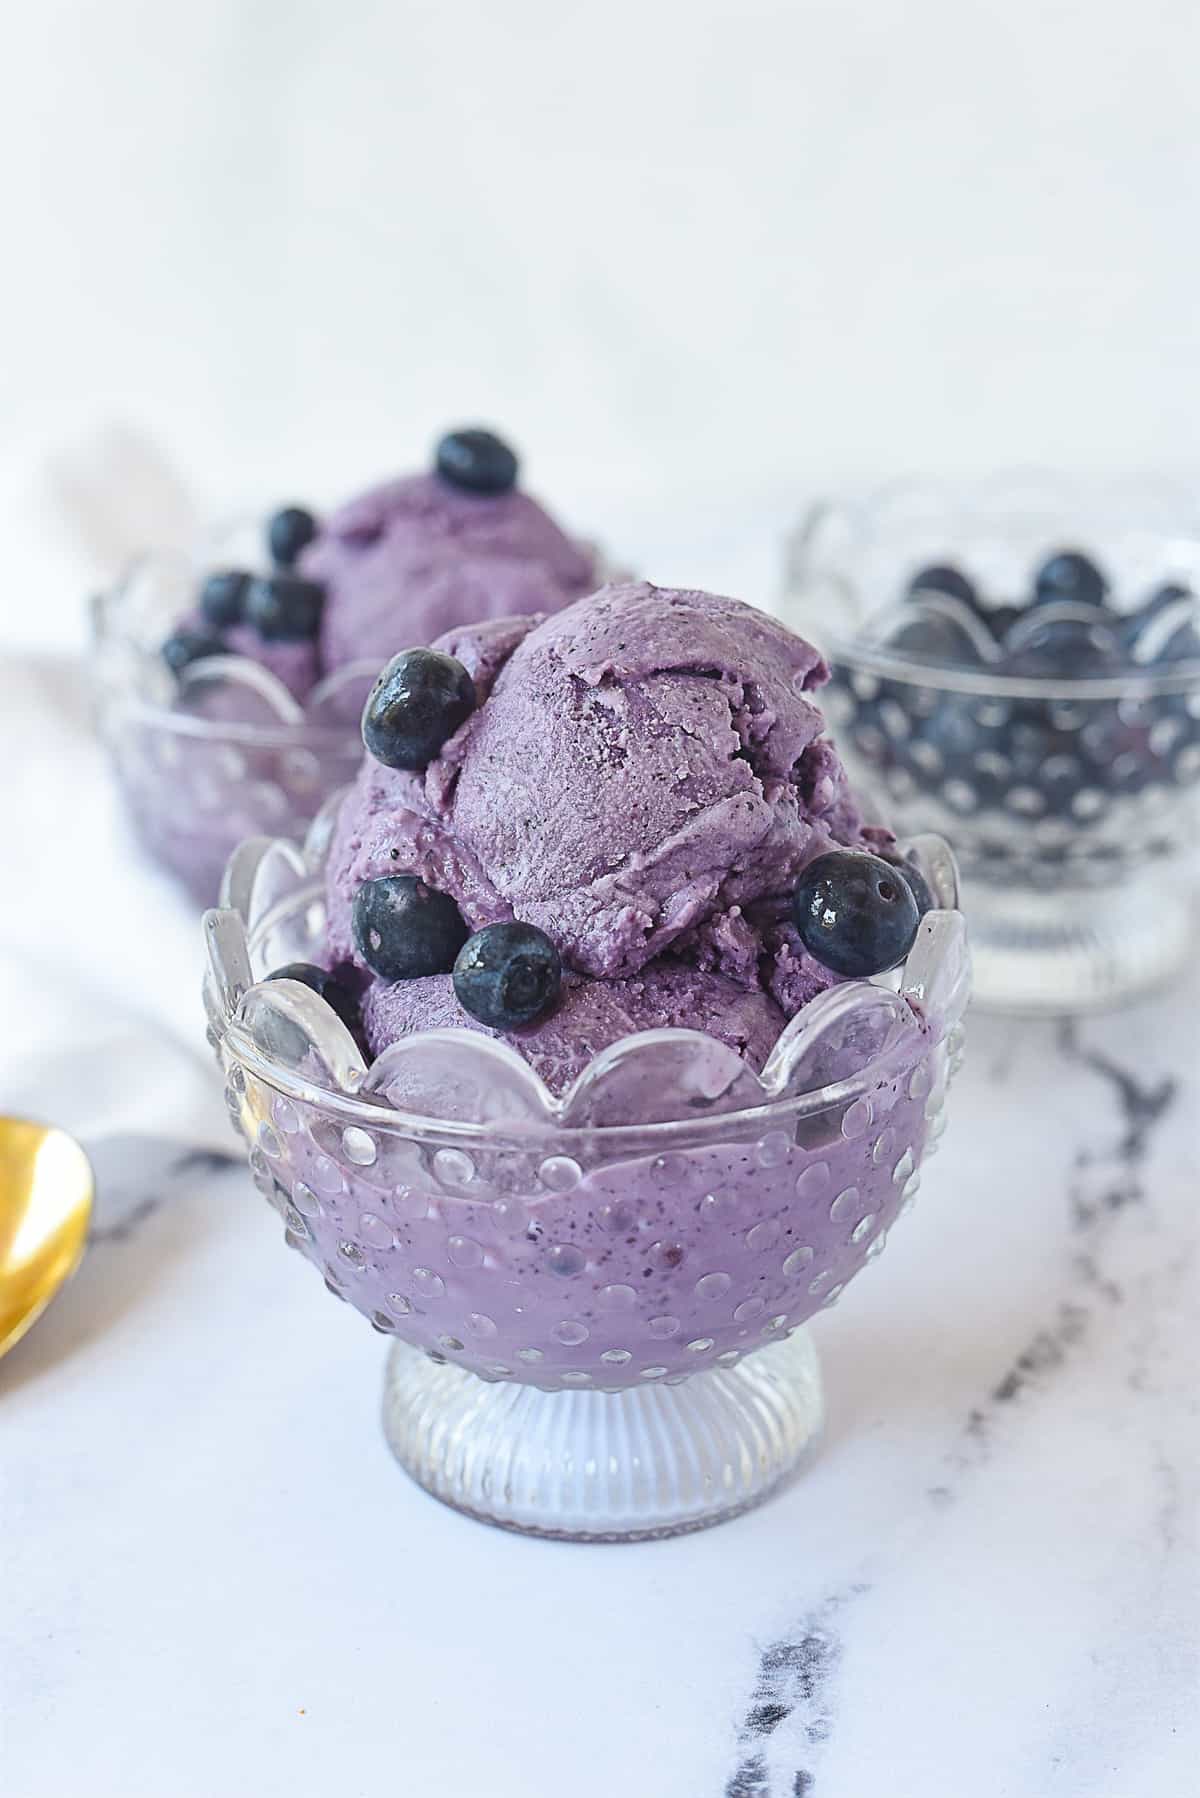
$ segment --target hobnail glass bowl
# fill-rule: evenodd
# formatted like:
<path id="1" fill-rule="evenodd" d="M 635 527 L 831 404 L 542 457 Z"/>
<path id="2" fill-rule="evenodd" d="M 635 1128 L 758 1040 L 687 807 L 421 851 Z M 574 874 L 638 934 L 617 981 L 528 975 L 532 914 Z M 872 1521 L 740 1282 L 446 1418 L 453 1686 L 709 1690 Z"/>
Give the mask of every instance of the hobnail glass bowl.
<path id="1" fill-rule="evenodd" d="M 1193 850 L 1200 821 L 1200 660 L 1190 653 L 1163 660 L 1163 634 L 1190 613 L 1186 598 L 1153 617 L 1140 610 L 1148 595 L 1172 585 L 1200 595 L 1200 533 L 1187 527 L 1196 514 L 1187 497 L 1161 484 L 1086 485 L 1034 474 L 955 488 L 899 485 L 865 499 L 818 504 L 790 542 L 782 616 L 829 647 L 834 675 L 822 701 L 853 779 L 904 833 L 936 831 L 952 841 L 963 875 L 977 1001 L 988 1007 L 1021 1011 L 1082 1010 L 1115 1002 L 1168 979 L 1197 943 Z M 1085 551 L 1110 582 L 1102 619 L 1088 607 L 1014 608 L 1039 564 L 1062 549 Z M 1108 645 L 1082 672 L 1047 672 L 1023 650 L 1063 622 Z M 953 666 L 888 642 L 898 626 L 916 616 L 971 638 L 971 653 Z M 903 596 L 917 572 L 940 564 L 966 572 L 978 598 L 974 608 L 938 593 L 917 601 Z"/>
<path id="2" fill-rule="evenodd" d="M 226 654 L 195 662 L 176 681 L 161 660 L 161 644 L 193 605 L 201 568 L 214 563 L 211 545 L 203 561 L 177 554 L 142 557 L 112 588 L 93 599 L 91 612 L 97 717 L 134 830 L 148 851 L 204 906 L 216 901 L 224 868 L 237 845 L 250 836 L 302 835 L 328 795 L 351 780 L 363 755 L 358 719 L 376 667 L 365 663 L 349 664 L 316 686 L 302 707 L 276 676 L 247 657 Z M 238 562 L 254 566 L 245 553 Z"/>
<path id="3" fill-rule="evenodd" d="M 880 983 L 848 982 L 821 994 L 785 1029 L 760 1079 L 727 1047 L 693 1030 L 658 1030 L 630 1037 L 601 1053 L 561 1099 L 506 1045 L 467 1031 L 427 1032 L 392 1046 L 368 1068 L 346 1028 L 305 985 L 263 977 L 286 962 L 320 957 L 325 917 L 321 863 L 330 810 L 306 845 L 248 843 L 229 866 L 221 909 L 206 913 L 208 1035 L 225 1073 L 228 1111 L 246 1141 L 255 1182 L 283 1218 L 287 1242 L 313 1262 L 331 1289 L 395 1341 L 388 1361 L 383 1422 L 391 1447 L 413 1478 L 439 1498 L 480 1518 L 535 1534 L 605 1540 L 665 1535 L 715 1522 L 759 1501 L 793 1468 L 821 1421 L 815 1352 L 803 1327 L 874 1256 L 917 1190 L 920 1165 L 941 1132 L 946 1084 L 957 1059 L 969 971 L 951 856 L 936 840 L 911 845 L 936 901 L 903 968 Z"/>

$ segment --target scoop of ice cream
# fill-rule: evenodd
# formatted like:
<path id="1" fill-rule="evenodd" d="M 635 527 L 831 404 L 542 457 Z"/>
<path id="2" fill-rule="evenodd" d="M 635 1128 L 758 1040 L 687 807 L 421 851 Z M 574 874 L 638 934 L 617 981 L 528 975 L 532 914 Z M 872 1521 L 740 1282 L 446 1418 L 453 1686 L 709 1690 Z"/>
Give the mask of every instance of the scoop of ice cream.
<path id="1" fill-rule="evenodd" d="M 361 883 L 389 872 L 411 872 L 454 897 L 471 927 L 511 916 L 537 925 L 555 941 L 569 970 L 618 981 L 665 953 L 773 996 L 790 1013 L 833 979 L 802 948 L 785 915 L 798 870 L 832 846 L 878 845 L 882 834 L 866 829 L 811 693 L 828 675 L 819 653 L 776 621 L 733 599 L 632 583 L 611 586 L 546 620 L 515 620 L 448 635 L 437 645 L 464 662 L 475 679 L 479 706 L 422 774 L 403 773 L 367 760 L 341 814 L 329 862 L 329 931 L 335 956 L 353 957 L 349 911 Z"/>
<path id="2" fill-rule="evenodd" d="M 354 945 L 351 918 L 355 895 L 367 880 L 408 872 L 454 898 L 470 928 L 513 916 L 545 930 L 559 948 L 568 976 L 556 1010 L 510 1040 L 558 1091 L 601 1049 L 633 1031 L 665 1025 L 696 1028 L 723 1040 L 759 1069 L 787 1019 L 836 978 L 803 948 L 791 919 L 791 895 L 802 867 L 834 846 L 888 849 L 891 834 L 865 826 L 811 694 L 828 673 L 818 653 L 775 621 L 736 601 L 706 594 L 625 583 L 602 590 L 554 617 L 495 620 L 446 634 L 436 646 L 464 663 L 475 688 L 477 708 L 421 773 L 391 769 L 368 757 L 338 816 L 327 865 L 329 954 L 367 974 L 363 1024 L 373 1052 L 418 1029 L 477 1025 L 459 1005 L 448 975 L 391 984 L 370 977 Z"/>
<path id="3" fill-rule="evenodd" d="M 253 589 L 260 595 L 315 581 L 325 596 L 304 594 L 305 616 L 288 630 L 265 633 L 246 617 L 251 576 L 237 567 L 215 570 L 202 582 L 199 602 L 174 628 L 209 639 L 269 670 L 301 704 L 317 684 L 352 664 L 380 667 L 399 649 L 424 645 L 463 622 L 560 610 L 596 585 L 594 556 L 567 536 L 537 501 L 514 486 L 499 492 L 472 491 L 433 471 L 385 483 L 347 502 L 321 525 L 300 508 L 287 507 L 269 519 L 262 548 L 246 555 L 260 570 Z M 327 717 L 352 724 L 358 715 L 349 695 L 340 703 L 334 698 Z M 262 557 L 275 558 L 274 573 L 265 572 Z"/>
<path id="4" fill-rule="evenodd" d="M 327 595 L 320 636 L 321 664 L 326 671 L 358 658 L 383 662 L 400 648 L 427 643 L 465 621 L 558 610 L 594 586 L 594 562 L 529 495 L 515 489 L 501 494 L 476 494 L 456 488 L 434 473 L 394 481 L 366 493 L 334 513 L 300 559 L 301 573 L 324 584 Z"/>
<path id="5" fill-rule="evenodd" d="M 744 988 L 726 977 L 667 960 L 652 961 L 635 976 L 609 981 L 574 977 L 568 981 L 556 1007 L 547 1017 L 507 1037 L 555 1094 L 563 1092 L 601 1050 L 635 1032 L 657 1028 L 682 1027 L 704 1031 L 732 1048 L 758 1071 L 787 1021 L 784 1013 L 765 993 Z M 379 1053 L 391 1043 L 419 1031 L 463 1027 L 494 1037 L 501 1034 L 480 1024 L 459 1006 L 449 975 L 394 982 L 373 981 L 362 997 L 363 1029 L 372 1052 Z"/>

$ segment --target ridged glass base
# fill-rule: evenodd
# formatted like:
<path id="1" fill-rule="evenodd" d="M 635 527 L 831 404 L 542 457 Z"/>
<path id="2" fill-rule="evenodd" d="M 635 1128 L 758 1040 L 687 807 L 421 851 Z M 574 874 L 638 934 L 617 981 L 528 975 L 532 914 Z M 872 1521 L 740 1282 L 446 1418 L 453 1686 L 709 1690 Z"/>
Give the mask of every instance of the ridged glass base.
<path id="1" fill-rule="evenodd" d="M 1111 888 L 1040 894 L 1018 889 L 1004 890 L 985 884 L 970 884 L 964 896 L 973 966 L 973 1000 L 983 1009 L 1023 1013 L 1060 1013 L 1100 1009 L 1164 984 L 1184 963 L 1194 946 L 1194 906 L 1186 885 L 1158 871 Z"/>
<path id="2" fill-rule="evenodd" d="M 387 1361 L 383 1414 L 385 1434 L 396 1457 L 417 1482 L 442 1501 L 484 1521 L 536 1535 L 590 1541 L 638 1540 L 698 1529 L 736 1515 L 766 1497 L 795 1467 L 821 1425 L 822 1399 L 816 1352 L 806 1331 L 800 1330 L 733 1367 L 696 1373 L 679 1385 L 653 1385 L 609 1394 L 591 1390 L 545 1392 L 527 1385 L 486 1383 L 460 1367 L 432 1362 L 426 1355 L 397 1341 Z"/>

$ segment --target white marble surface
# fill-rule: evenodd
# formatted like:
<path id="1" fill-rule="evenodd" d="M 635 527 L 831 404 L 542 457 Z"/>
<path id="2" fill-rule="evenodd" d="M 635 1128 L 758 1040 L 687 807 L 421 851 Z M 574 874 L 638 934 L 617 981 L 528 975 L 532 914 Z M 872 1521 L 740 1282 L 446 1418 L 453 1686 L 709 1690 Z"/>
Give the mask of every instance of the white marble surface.
<path id="1" fill-rule="evenodd" d="M 796 1484 L 760 1511 L 710 1532 L 662 1544 L 585 1548 L 526 1541 L 464 1521 L 416 1491 L 388 1458 L 377 1420 L 384 1344 L 282 1247 L 278 1224 L 234 1156 L 200 1030 L 194 921 L 157 879 L 113 862 L 111 796 L 61 667 L 0 667 L 0 754 L 25 772 L 2 788 L 7 880 L 0 898 L 1 1102 L 54 1116 L 83 1132 L 101 1178 L 96 1233 L 81 1272 L 36 1329 L 0 1366 L 0 1783 L 11 1798 L 193 1798 L 254 1793 L 372 1798 L 385 1791 L 463 1798 L 775 1798 L 923 1794 L 949 1798 L 1178 1798 L 1194 1781 L 1200 1597 L 1196 1536 L 1197 1149 L 1200 983 L 1079 1028 L 972 1019 L 968 1064 L 952 1096 L 950 1128 L 917 1205 L 880 1260 L 817 1325 L 830 1417 L 820 1453 Z"/>

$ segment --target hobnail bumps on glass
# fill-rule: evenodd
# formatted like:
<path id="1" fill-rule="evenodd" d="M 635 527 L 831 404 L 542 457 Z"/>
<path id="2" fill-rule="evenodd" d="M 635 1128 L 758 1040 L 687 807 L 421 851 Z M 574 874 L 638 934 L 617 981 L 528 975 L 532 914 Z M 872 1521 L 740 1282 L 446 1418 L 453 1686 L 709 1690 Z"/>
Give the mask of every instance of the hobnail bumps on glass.
<path id="1" fill-rule="evenodd" d="M 805 1135 L 827 1134 L 825 1154 L 777 1126 L 731 1129 L 709 1144 L 664 1155 L 598 1152 L 581 1159 L 499 1146 L 444 1148 L 415 1143 L 382 1118 L 379 1130 L 335 1123 L 319 1107 L 275 1093 L 250 1071 L 226 1089 L 230 1111 L 248 1140 L 253 1178 L 284 1220 L 289 1242 L 315 1264 L 332 1290 L 365 1313 L 375 1326 L 490 1379 L 519 1378 L 544 1386 L 578 1383 L 616 1389 L 638 1380 L 684 1376 L 701 1363 L 727 1365 L 836 1300 L 848 1280 L 882 1248 L 888 1229 L 915 1195 L 918 1163 L 942 1114 L 947 1052 L 941 1046 L 875 1095 L 804 1119 Z"/>
<path id="2" fill-rule="evenodd" d="M 1178 850 L 1180 830 L 1179 802 L 1200 791 L 1200 683 L 1192 692 L 1157 692 L 1090 698 L 1080 693 L 1042 698 L 963 693 L 838 664 L 824 704 L 852 766 L 885 794 L 906 828 L 950 832 L 965 868 L 999 880 L 1012 873 L 1038 887 L 1104 883 L 1151 858 Z"/>
<path id="3" fill-rule="evenodd" d="M 865 500 L 818 506 L 791 543 L 787 608 L 802 623 L 819 615 L 840 639 L 829 646 L 835 673 L 822 701 L 849 769 L 903 831 L 935 830 L 951 838 L 966 873 L 994 890 L 1026 888 L 1036 896 L 1074 888 L 1113 886 L 1151 859 L 1178 853 L 1188 840 L 1200 782 L 1200 549 L 1191 496 L 1162 484 L 1072 482 L 1037 473 L 953 486 L 899 483 Z"/>
<path id="4" fill-rule="evenodd" d="M 373 671 L 358 665 L 344 668 L 315 688 L 303 710 L 273 673 L 244 657 L 228 655 L 184 669 L 178 682 L 168 675 L 160 653 L 163 637 L 193 599 L 194 573 L 183 558 L 148 558 L 93 607 L 96 713 L 134 829 L 150 853 L 204 903 L 214 902 L 225 866 L 239 843 L 249 836 L 301 836 L 328 794 L 352 781 L 362 756 L 357 718 Z"/>

